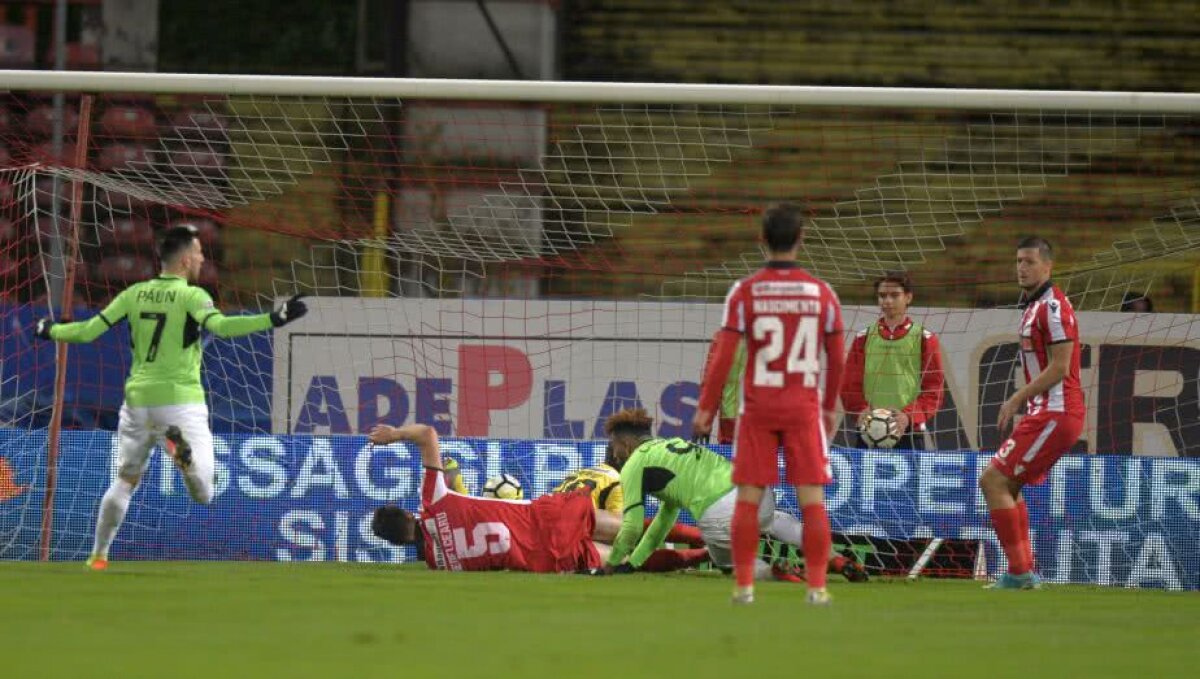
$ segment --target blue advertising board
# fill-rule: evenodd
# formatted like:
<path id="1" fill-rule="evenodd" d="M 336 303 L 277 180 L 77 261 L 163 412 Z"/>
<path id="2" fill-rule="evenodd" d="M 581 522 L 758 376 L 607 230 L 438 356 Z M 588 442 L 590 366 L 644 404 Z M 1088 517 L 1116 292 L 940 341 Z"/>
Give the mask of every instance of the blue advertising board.
<path id="1" fill-rule="evenodd" d="M 156 455 L 113 547 L 113 559 L 237 559 L 297 561 L 403 562 L 413 554 L 379 541 L 369 531 L 373 508 L 390 502 L 417 509 L 420 466 L 418 451 L 406 445 L 372 446 L 362 436 L 234 435 L 217 436 L 217 497 L 209 507 L 192 503 L 166 456 Z M 1045 484 L 1027 490 L 1039 570 L 1048 581 L 1200 590 L 1200 459 L 1092 455 L 1063 457 Z M 933 536 L 985 542 L 992 574 L 1003 565 L 976 481 L 989 457 L 971 452 L 920 453 L 835 449 L 831 455 L 837 482 L 828 489 L 827 503 L 836 532 L 900 539 Z M 55 505 L 52 559 L 82 559 L 90 548 L 96 508 L 114 470 L 115 436 L 109 431 L 67 431 L 63 436 Z M 597 463 L 603 456 L 603 442 L 445 439 L 442 452 L 459 460 L 468 487 L 478 488 L 484 479 L 501 471 L 517 475 L 532 498 L 554 487 L 569 470 Z M 0 559 L 36 559 L 41 517 L 45 432 L 12 429 L 0 431 Z M 778 491 L 781 508 L 795 512 L 795 496 L 788 489 Z"/>

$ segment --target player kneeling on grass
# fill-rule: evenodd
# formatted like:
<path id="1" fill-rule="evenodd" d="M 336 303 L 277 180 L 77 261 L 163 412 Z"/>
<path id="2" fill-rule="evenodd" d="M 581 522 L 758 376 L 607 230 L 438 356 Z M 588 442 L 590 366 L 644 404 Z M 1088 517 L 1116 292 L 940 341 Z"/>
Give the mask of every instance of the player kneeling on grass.
<path id="1" fill-rule="evenodd" d="M 737 497 L 730 461 L 711 450 L 679 438 L 665 439 L 654 438 L 651 433 L 653 421 L 643 408 L 621 410 L 606 421 L 605 430 L 609 437 L 609 455 L 620 472 L 625 495 L 623 522 L 606 563 L 606 569 L 638 569 L 662 542 L 684 508 L 696 519 L 711 559 L 717 567 L 728 570 L 732 568 L 731 529 Z M 775 511 L 774 496 L 768 492 L 760 503 L 758 517 L 759 529 L 774 539 L 798 547 L 802 547 L 802 527 L 800 521 L 785 512 Z M 761 560 L 756 562 L 755 576 L 760 580 L 768 577 L 801 583 L 805 580 L 782 564 L 769 564 Z M 830 558 L 830 567 L 852 581 L 867 580 L 866 570 L 853 559 L 840 555 Z M 659 512 L 644 533 L 644 502 L 647 494 L 660 500 Z"/>
<path id="2" fill-rule="evenodd" d="M 109 548 L 124 518 L 133 493 L 144 474 L 157 439 L 164 438 L 166 450 L 182 474 L 189 495 L 198 503 L 209 504 L 214 495 L 214 451 L 200 369 L 202 356 L 201 329 L 227 339 L 283 326 L 305 315 L 307 308 L 297 295 L 269 314 L 228 317 L 216 309 L 208 292 L 190 283 L 197 279 L 205 259 L 195 226 L 181 225 L 166 230 L 158 247 L 163 271 L 158 277 L 129 286 L 93 318 L 77 323 L 57 323 L 47 318 L 38 321 L 34 332 L 39 338 L 69 343 L 89 343 L 123 320 L 129 321 L 132 364 L 124 389 L 124 401 L 119 413 L 118 433 L 120 466 L 117 475 L 101 500 L 96 526 L 94 547 L 86 565 L 95 570 L 107 569 Z"/>
<path id="3" fill-rule="evenodd" d="M 586 571 L 600 567 L 612 541 L 620 529 L 620 520 L 607 512 L 595 510 L 589 495 L 583 492 L 549 494 L 531 502 L 480 498 L 454 492 L 448 489 L 436 431 L 427 425 L 390 426 L 378 425 L 367 436 L 373 444 L 382 445 L 403 441 L 415 443 L 420 450 L 424 472 L 421 489 L 421 517 L 394 505 L 378 508 L 373 516 L 372 529 L 375 535 L 395 545 L 414 545 L 431 569 L 456 571 L 511 570 L 545 573 Z"/>

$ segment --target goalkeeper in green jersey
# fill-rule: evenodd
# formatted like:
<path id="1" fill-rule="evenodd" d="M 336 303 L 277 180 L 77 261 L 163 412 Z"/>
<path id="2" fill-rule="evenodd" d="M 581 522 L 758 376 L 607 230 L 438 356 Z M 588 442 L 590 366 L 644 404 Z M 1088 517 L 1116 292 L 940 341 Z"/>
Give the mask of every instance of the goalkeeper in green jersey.
<path id="1" fill-rule="evenodd" d="M 635 570 L 641 568 L 647 559 L 660 545 L 684 508 L 696 519 L 713 564 L 724 570 L 732 569 L 731 525 L 737 494 L 732 478 L 732 465 L 728 459 L 706 448 L 678 438 L 666 439 L 654 438 L 651 433 L 653 421 L 642 408 L 622 410 L 609 418 L 605 426 L 609 438 L 610 458 L 620 470 L 620 482 L 625 491 L 622 524 L 606 562 L 606 570 Z M 802 549 L 802 526 L 798 519 L 775 508 L 773 494 L 767 493 L 759 507 L 759 530 L 776 540 Z M 860 563 L 838 554 L 830 559 L 830 568 L 853 581 L 867 580 L 867 575 Z M 803 582 L 801 578 L 781 564 L 768 564 L 760 560 L 756 565 L 756 578 L 774 577 L 783 580 Z M 647 494 L 660 500 L 659 511 L 647 529 L 644 524 L 644 502 Z"/>
<path id="2" fill-rule="evenodd" d="M 36 322 L 35 333 L 39 338 L 70 343 L 89 343 L 124 319 L 130 326 L 132 364 L 125 386 L 118 427 L 119 471 L 100 502 L 93 550 L 87 564 L 96 571 L 107 567 L 109 547 L 124 518 L 130 499 L 148 466 L 150 454 L 160 436 L 165 440 L 164 447 L 181 473 L 192 499 L 205 505 L 213 499 L 214 477 L 213 439 L 208 422 L 208 411 L 200 376 L 202 329 L 226 339 L 278 327 L 302 317 L 308 311 L 298 294 L 269 314 L 228 317 L 216 309 L 208 292 L 189 283 L 197 279 L 205 259 L 195 226 L 181 225 L 166 230 L 158 247 L 163 273 L 152 279 L 134 284 L 122 292 L 96 316 L 79 323 L 56 323 L 47 317 Z"/>

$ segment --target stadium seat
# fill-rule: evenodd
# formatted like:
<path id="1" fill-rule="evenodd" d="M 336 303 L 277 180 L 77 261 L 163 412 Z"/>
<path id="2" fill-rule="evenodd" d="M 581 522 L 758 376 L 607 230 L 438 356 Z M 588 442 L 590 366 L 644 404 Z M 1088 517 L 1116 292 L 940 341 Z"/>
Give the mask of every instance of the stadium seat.
<path id="1" fill-rule="evenodd" d="M 0 67 L 9 68 L 28 68 L 33 66 L 35 61 L 35 47 L 36 37 L 32 28 L 27 26 L 3 24 L 0 28 Z"/>
<path id="2" fill-rule="evenodd" d="M 197 138 L 209 140 L 214 142 L 225 141 L 227 125 L 224 118 L 209 111 L 198 101 L 195 107 L 178 111 L 170 117 L 170 130 L 171 136 L 179 138 Z"/>
<path id="3" fill-rule="evenodd" d="M 50 101 L 43 101 L 31 107 L 26 117 L 25 127 L 31 134 L 44 137 L 49 136 L 53 133 L 54 109 Z M 77 131 L 79 121 L 78 102 L 68 99 L 64 105 L 64 123 L 63 128 L 65 133 L 73 136 Z"/>
<path id="4" fill-rule="evenodd" d="M 36 178 L 34 186 L 35 203 L 38 208 L 49 210 L 53 208 L 53 188 L 54 180 L 52 176 L 40 175 Z M 65 195 L 69 185 L 67 182 L 59 182 L 59 199 L 60 205 L 65 199 Z"/>
<path id="5" fill-rule="evenodd" d="M 110 286 L 123 286 L 153 277 L 156 272 L 153 262 L 146 258 L 128 254 L 119 254 L 107 257 L 98 264 L 95 271 L 96 277 Z"/>
<path id="6" fill-rule="evenodd" d="M 20 237 L 22 231 L 18 222 L 5 216 L 0 216 L 0 247 L 6 247 L 16 242 Z"/>
<path id="7" fill-rule="evenodd" d="M 169 152 L 171 165 L 186 175 L 203 174 L 218 174 L 223 171 L 226 163 L 224 153 L 205 145 L 194 144 L 177 147 Z"/>
<path id="8" fill-rule="evenodd" d="M 112 191 L 96 188 L 94 195 L 94 200 L 97 205 L 105 207 L 114 212 L 127 213 L 140 212 L 153 205 L 152 203 L 119 191 Z"/>
<path id="9" fill-rule="evenodd" d="M 15 190 L 11 182 L 6 178 L 0 177 L 0 209 L 13 207 L 16 196 Z"/>
<path id="10" fill-rule="evenodd" d="M 66 43 L 66 67 L 73 70 L 89 70 L 102 68 L 99 45 L 80 42 Z M 55 50 L 52 44 L 46 53 L 46 63 L 54 63 L 55 57 Z"/>
<path id="11" fill-rule="evenodd" d="M 11 167 L 13 164 L 11 155 L 7 146 L 3 145 L 0 145 L 0 168 Z"/>
<path id="12" fill-rule="evenodd" d="M 135 143 L 114 143 L 102 147 L 95 163 L 95 167 L 101 171 L 106 172 L 122 168 L 132 163 L 138 163 L 142 164 L 151 162 L 152 153 L 147 146 Z"/>
<path id="13" fill-rule="evenodd" d="M 77 146 L 74 139 L 64 139 L 61 154 L 56 156 L 53 142 L 47 141 L 36 145 L 31 148 L 31 161 L 45 164 L 73 166 Z"/>
<path id="14" fill-rule="evenodd" d="M 7 253 L 0 253 L 0 280 L 9 281 L 3 287 L 5 290 L 13 287 L 12 283 L 22 277 L 22 259 L 11 255 Z"/>
<path id="15" fill-rule="evenodd" d="M 125 104 L 112 104 L 105 109 L 100 118 L 100 129 L 104 134 L 114 137 L 140 139 L 147 140 L 157 136 L 157 122 L 156 117 L 152 110 L 142 106 Z"/>
<path id="16" fill-rule="evenodd" d="M 134 217 L 117 217 L 107 224 L 102 224 L 97 227 L 98 235 L 101 246 L 107 250 L 151 254 L 155 240 L 155 232 L 148 220 Z"/>
<path id="17" fill-rule="evenodd" d="M 7 134 L 11 132 L 14 124 L 13 116 L 11 111 L 7 105 L 0 104 L 0 134 Z"/>

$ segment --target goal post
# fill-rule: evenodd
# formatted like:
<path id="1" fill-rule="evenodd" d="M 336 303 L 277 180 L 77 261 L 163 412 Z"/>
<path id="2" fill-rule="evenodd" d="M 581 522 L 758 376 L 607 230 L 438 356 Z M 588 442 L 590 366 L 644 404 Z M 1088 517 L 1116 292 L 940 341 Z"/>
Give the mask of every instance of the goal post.
<path id="1" fill-rule="evenodd" d="M 427 422 L 439 428 L 473 480 L 511 469 L 535 495 L 573 465 L 593 461 L 604 416 L 631 404 L 651 410 L 660 436 L 687 433 L 706 347 L 730 282 L 760 266 L 756 215 L 770 201 L 797 200 L 809 211 L 802 264 L 832 283 L 843 299 L 848 334 L 863 330 L 879 316 L 872 283 L 886 271 L 907 270 L 916 282 L 913 318 L 941 339 L 945 377 L 943 407 L 926 423 L 929 454 L 854 451 L 848 424 L 836 434 L 838 485 L 830 490 L 834 529 L 883 554 L 889 571 L 905 576 L 938 539 L 918 570 L 929 575 L 961 544 L 989 546 L 961 560 L 1000 566 L 973 484 L 987 452 L 1001 445 L 997 411 L 1018 385 L 1013 249 L 1020 236 L 1039 232 L 1056 247 L 1055 277 L 1079 311 L 1088 415 L 1078 454 L 1034 499 L 1034 522 L 1048 566 L 1064 580 L 1200 587 L 1195 545 L 1200 457 L 1200 323 L 1192 305 L 1200 248 L 1200 94 L 391 79 L 6 71 L 0 75 L 0 338 L 4 352 L 0 383 L 0 558 L 36 558 L 43 521 L 49 558 L 77 558 L 86 547 L 96 503 L 112 468 L 114 430 L 128 356 L 127 334 L 118 326 L 92 345 L 75 346 L 62 365 L 28 328 L 62 303 L 48 296 L 57 285 L 76 299 L 57 312 L 87 318 L 128 284 L 155 274 L 154 236 L 172 223 L 196 224 L 209 260 L 199 279 L 227 313 L 258 312 L 299 291 L 312 296 L 308 318 L 272 333 L 233 340 L 204 339 L 205 383 L 224 481 L 214 508 L 191 508 L 166 467 L 153 466 L 115 548 L 125 558 L 205 556 L 173 527 L 177 517 L 196 517 L 215 530 L 264 526 L 264 539 L 234 547 L 204 538 L 202 548 L 225 558 L 306 558 L 321 538 L 326 559 L 382 554 L 358 529 L 365 507 L 383 501 L 416 502 L 404 451 L 366 453 L 357 435 L 376 422 Z M 62 153 L 54 152 L 51 93 L 65 94 Z M 59 436 L 59 411 L 67 454 L 56 463 L 45 438 Z M 68 254 L 78 247 L 78 280 L 60 280 Z M 54 195 L 54 182 L 79 186 L 73 198 Z"/>

